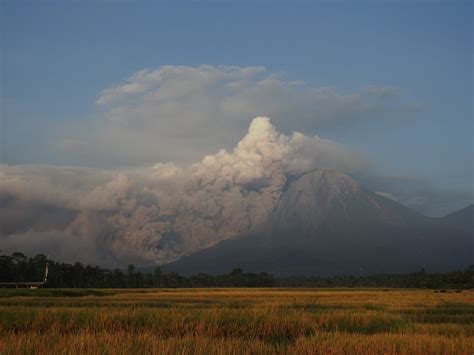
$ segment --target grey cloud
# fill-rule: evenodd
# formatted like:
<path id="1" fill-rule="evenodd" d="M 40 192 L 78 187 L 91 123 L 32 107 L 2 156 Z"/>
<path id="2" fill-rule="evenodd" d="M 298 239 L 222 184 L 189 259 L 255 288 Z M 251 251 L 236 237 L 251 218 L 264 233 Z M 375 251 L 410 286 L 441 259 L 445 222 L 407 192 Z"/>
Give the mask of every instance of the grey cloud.
<path id="1" fill-rule="evenodd" d="M 288 177 L 305 173 L 319 167 L 336 169 L 347 172 L 356 172 L 367 168 L 368 161 L 341 144 L 315 136 L 311 137 L 296 132 L 290 135 L 278 132 L 267 117 L 257 117 L 251 123 L 247 134 L 232 151 L 221 150 L 193 164 L 159 163 L 146 167 L 115 171 L 73 167 L 41 166 L 0 166 L 0 195 L 5 201 L 5 208 L 24 215 L 3 231 L 0 237 L 0 249 L 16 247 L 41 251 L 50 247 L 57 253 L 91 262 L 100 260 L 102 264 L 121 265 L 130 262 L 141 264 L 167 262 L 189 253 L 208 247 L 221 240 L 249 232 L 260 225 L 274 209 L 279 200 Z M 49 217 L 49 225 L 42 222 Z"/>
<path id="2" fill-rule="evenodd" d="M 0 237 L 0 249 L 4 252 L 22 251 L 28 255 L 34 255 L 38 253 L 48 255 L 57 260 L 69 262 L 73 260 L 84 260 L 92 264 L 105 265 L 112 265 L 107 255 L 100 255 L 94 241 L 80 238 L 64 229 L 58 230 L 53 229 L 45 231 L 29 230 L 25 232 L 16 234 L 12 234 Z"/>

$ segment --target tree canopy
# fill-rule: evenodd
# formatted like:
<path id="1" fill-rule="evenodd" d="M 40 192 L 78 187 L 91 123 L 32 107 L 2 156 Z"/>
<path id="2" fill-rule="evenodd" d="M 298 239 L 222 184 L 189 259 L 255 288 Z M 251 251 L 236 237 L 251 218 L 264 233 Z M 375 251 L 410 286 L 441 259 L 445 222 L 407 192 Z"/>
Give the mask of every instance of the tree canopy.
<path id="1" fill-rule="evenodd" d="M 45 255 L 40 254 L 30 258 L 20 252 L 16 252 L 11 255 L 0 255 L 0 282 L 34 282 L 43 280 L 46 262 L 49 266 L 48 282 L 44 286 L 50 288 L 140 288 L 223 287 L 372 287 L 395 288 L 426 288 L 441 289 L 446 288 L 461 289 L 474 288 L 474 264 L 464 270 L 460 270 L 444 273 L 430 273 L 423 269 L 417 272 L 405 274 L 387 274 L 363 276 L 356 276 L 350 275 L 326 277 L 313 276 L 307 277 L 291 276 L 277 278 L 267 273 L 247 273 L 237 267 L 228 274 L 214 275 L 200 273 L 187 277 L 174 272 L 165 273 L 157 266 L 153 272 L 144 272 L 137 269 L 135 265 L 128 265 L 127 270 L 102 268 L 98 266 L 85 265 L 79 262 L 72 264 L 48 260 Z"/>

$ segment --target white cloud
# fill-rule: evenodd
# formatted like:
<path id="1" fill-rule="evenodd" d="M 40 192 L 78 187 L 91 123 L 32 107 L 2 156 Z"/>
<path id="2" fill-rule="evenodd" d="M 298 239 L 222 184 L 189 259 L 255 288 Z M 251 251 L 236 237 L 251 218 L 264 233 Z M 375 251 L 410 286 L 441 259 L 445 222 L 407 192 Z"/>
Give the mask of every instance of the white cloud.
<path id="1" fill-rule="evenodd" d="M 181 66 L 163 66 L 156 69 L 138 71 L 120 84 L 103 90 L 98 96 L 96 102 L 102 112 L 94 122 L 61 129 L 61 140 L 57 146 L 72 157 L 80 158 L 81 164 L 108 166 L 138 165 L 149 164 L 156 160 L 182 162 L 194 161 L 221 148 L 230 149 L 244 132 L 249 118 L 261 115 L 270 116 L 275 124 L 285 132 L 295 131 L 314 132 L 320 128 L 348 126 L 364 120 L 379 119 L 386 113 L 414 108 L 400 101 L 401 90 L 392 86 L 367 86 L 353 92 L 343 93 L 330 87 L 312 87 L 299 80 L 288 80 L 267 71 L 264 67 L 256 66 L 247 67 L 202 65 L 197 67 Z"/>
<path id="2" fill-rule="evenodd" d="M 103 90 L 96 101 L 98 105 L 106 105 L 129 97 L 138 94 L 146 92 L 145 99 L 157 101 L 167 99 L 172 99 L 185 96 L 196 91 L 203 91 L 212 86 L 218 84 L 223 84 L 231 90 L 235 90 L 245 83 L 245 81 L 264 71 L 265 67 L 244 67 L 222 66 L 216 67 L 208 65 L 203 65 L 196 68 L 184 66 L 163 66 L 155 70 L 143 70 L 139 71 L 127 79 L 123 84 Z"/>

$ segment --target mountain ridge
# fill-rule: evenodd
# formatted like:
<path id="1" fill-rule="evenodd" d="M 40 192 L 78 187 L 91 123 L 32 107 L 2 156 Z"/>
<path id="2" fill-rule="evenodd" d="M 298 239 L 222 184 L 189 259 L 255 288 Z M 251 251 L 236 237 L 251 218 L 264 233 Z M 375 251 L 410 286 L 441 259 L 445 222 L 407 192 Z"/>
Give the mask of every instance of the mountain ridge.
<path id="1" fill-rule="evenodd" d="M 412 271 L 424 268 L 439 271 L 466 266 L 473 261 L 470 255 L 474 255 L 474 244 L 472 238 L 472 229 L 452 225 L 449 221 L 454 218 L 449 216 L 439 219 L 427 217 L 400 204 L 364 188 L 348 175 L 329 169 L 316 169 L 291 182 L 265 224 L 258 230 L 245 235 L 222 241 L 211 247 L 162 266 L 165 271 L 175 271 L 186 274 L 199 272 L 218 273 L 227 272 L 234 267 L 240 267 L 247 271 L 264 271 L 279 274 L 319 274 L 323 275 Z"/>

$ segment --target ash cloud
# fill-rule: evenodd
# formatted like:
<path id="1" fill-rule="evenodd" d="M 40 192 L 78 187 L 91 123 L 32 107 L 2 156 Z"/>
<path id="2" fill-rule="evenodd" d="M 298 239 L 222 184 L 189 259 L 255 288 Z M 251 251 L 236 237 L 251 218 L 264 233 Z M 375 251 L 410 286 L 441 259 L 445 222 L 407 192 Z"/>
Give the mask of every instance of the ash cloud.
<path id="1" fill-rule="evenodd" d="M 0 166 L 0 208 L 9 213 L 9 224 L 0 220 L 4 227 L 0 232 L 0 250 L 14 249 L 52 254 L 59 259 L 70 260 L 74 259 L 111 266 L 123 265 L 132 262 L 138 264 L 166 263 L 185 255 L 210 246 L 221 240 L 248 233 L 259 227 L 276 207 L 288 178 L 300 175 L 316 168 L 331 168 L 350 173 L 366 169 L 369 164 L 366 159 L 338 143 L 315 136 L 307 136 L 297 132 L 288 135 L 278 132 L 267 117 L 256 117 L 251 123 L 247 134 L 232 151 L 221 150 L 193 164 L 158 163 L 152 166 L 118 171 L 42 165 Z M 143 88 L 133 87 L 127 89 L 111 91 L 103 94 L 105 103 L 118 97 L 124 93 L 139 92 Z"/>
<path id="2" fill-rule="evenodd" d="M 116 85 L 102 90 L 97 97 L 96 103 L 98 112 L 88 119 L 58 128 L 52 155 L 59 161 L 64 161 L 64 156 L 70 161 L 89 166 L 110 167 L 151 164 L 156 161 L 193 162 L 222 148 L 232 149 L 246 130 L 249 118 L 261 115 L 270 116 L 279 129 L 287 133 L 292 131 L 313 132 L 324 129 L 343 130 L 365 122 L 393 119 L 400 120 L 393 114 L 416 109 L 400 89 L 385 85 L 371 85 L 346 91 L 325 86 L 311 86 L 301 81 L 289 80 L 260 66 L 249 67 L 200 65 L 195 67 L 166 65 L 153 69 L 140 70 Z"/>

